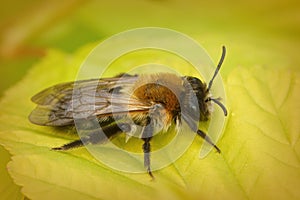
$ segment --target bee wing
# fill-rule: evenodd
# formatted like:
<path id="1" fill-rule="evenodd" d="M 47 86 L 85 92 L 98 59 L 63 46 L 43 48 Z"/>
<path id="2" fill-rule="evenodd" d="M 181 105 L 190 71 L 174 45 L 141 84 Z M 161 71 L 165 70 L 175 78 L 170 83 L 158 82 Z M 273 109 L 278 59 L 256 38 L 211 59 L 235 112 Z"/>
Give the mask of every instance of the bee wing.
<path id="1" fill-rule="evenodd" d="M 40 125 L 55 126 L 65 126 L 74 124 L 74 117 L 81 119 L 87 119 L 96 115 L 98 118 L 116 115 L 125 115 L 132 112 L 139 113 L 143 113 L 147 112 L 151 106 L 148 102 L 142 102 L 131 96 L 128 92 L 138 78 L 137 76 L 123 76 L 125 77 L 120 77 L 100 79 L 95 79 L 64 83 L 53 86 L 44 90 L 32 97 L 32 101 L 38 105 L 32 112 L 29 117 L 29 120 L 33 123 Z"/>

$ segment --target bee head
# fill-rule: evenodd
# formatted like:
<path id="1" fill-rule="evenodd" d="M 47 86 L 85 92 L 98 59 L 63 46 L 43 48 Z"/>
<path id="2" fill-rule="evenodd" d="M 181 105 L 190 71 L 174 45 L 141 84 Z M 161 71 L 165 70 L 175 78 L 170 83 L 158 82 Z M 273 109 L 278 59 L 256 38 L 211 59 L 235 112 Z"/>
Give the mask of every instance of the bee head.
<path id="1" fill-rule="evenodd" d="M 212 105 L 210 101 L 206 101 L 209 97 L 209 90 L 207 90 L 207 85 L 197 78 L 195 77 L 187 76 L 185 77 L 184 77 L 188 86 L 188 88 L 185 93 L 184 98 L 185 109 L 194 120 L 199 119 L 199 113 L 200 115 L 200 120 L 203 121 L 207 120 L 209 117 L 212 109 Z"/>
<path id="2" fill-rule="evenodd" d="M 200 120 L 203 121 L 208 120 L 209 117 L 213 109 L 212 104 L 212 102 L 217 104 L 223 111 L 225 116 L 227 116 L 227 111 L 224 105 L 220 102 L 221 98 L 213 98 L 210 93 L 210 90 L 214 79 L 218 73 L 219 70 L 223 62 L 225 56 L 226 50 L 224 46 L 223 45 L 222 51 L 223 49 L 221 58 L 212 78 L 209 83 L 208 86 L 203 82 L 197 78 L 196 77 L 186 76 L 184 77 L 186 88 L 190 88 L 185 92 L 184 99 L 184 103 L 186 106 L 185 108 L 189 115 L 194 119 L 199 119 L 199 113 L 200 115 Z"/>

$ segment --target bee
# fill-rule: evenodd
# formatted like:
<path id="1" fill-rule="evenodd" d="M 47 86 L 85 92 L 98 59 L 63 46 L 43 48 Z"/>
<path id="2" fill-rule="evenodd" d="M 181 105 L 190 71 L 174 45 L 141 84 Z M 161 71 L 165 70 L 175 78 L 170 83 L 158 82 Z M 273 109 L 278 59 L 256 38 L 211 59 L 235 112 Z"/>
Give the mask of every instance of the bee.
<path id="1" fill-rule="evenodd" d="M 143 127 L 141 134 L 141 139 L 143 140 L 144 166 L 150 176 L 154 178 L 151 169 L 150 160 L 151 146 L 150 142 L 156 129 L 167 131 L 171 125 L 179 126 L 183 122 L 187 124 L 190 129 L 215 148 L 217 152 L 221 152 L 206 133 L 197 128 L 200 121 L 207 121 L 211 115 L 213 103 L 217 104 L 223 111 L 225 116 L 227 116 L 227 111 L 220 98 L 213 98 L 210 92 L 213 82 L 220 69 L 225 57 L 226 50 L 223 45 L 221 58 L 211 79 L 208 84 L 195 77 L 189 76 L 179 76 L 169 73 L 145 74 L 135 75 L 123 74 L 110 78 L 83 80 L 58 84 L 44 90 L 32 97 L 32 101 L 38 105 L 29 116 L 29 120 L 33 123 L 38 125 L 58 127 L 73 126 L 75 125 L 74 115 L 79 114 L 83 120 L 88 121 L 91 117 L 96 117 L 104 134 L 100 134 L 94 130 L 86 136 L 74 141 L 51 149 L 63 151 L 83 146 L 85 144 L 100 144 L 121 133 L 130 133 L 136 125 Z"/>

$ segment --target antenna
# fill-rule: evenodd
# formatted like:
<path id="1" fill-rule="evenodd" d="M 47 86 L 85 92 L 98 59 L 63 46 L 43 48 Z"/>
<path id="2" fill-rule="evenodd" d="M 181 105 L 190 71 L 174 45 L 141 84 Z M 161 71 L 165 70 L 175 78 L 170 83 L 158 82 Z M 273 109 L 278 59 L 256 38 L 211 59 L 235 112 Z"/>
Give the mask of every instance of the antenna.
<path id="1" fill-rule="evenodd" d="M 228 113 L 226 108 L 220 101 L 219 102 L 220 98 L 215 98 L 217 99 L 211 98 L 209 99 L 215 103 L 220 106 L 224 113 L 224 116 L 227 116 Z"/>
<path id="2" fill-rule="evenodd" d="M 208 91 L 210 90 L 214 79 L 218 73 L 221 66 L 224 60 L 226 52 L 226 50 L 225 46 L 222 46 L 222 54 L 219 62 L 212 78 L 209 83 L 207 90 Z"/>

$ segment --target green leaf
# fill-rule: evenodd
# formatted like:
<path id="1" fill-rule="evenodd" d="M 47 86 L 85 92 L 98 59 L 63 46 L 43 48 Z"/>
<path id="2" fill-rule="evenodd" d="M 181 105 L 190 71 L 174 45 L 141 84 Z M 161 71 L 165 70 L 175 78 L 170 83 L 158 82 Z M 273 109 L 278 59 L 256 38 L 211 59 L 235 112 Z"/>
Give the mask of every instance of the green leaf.
<path id="1" fill-rule="evenodd" d="M 196 138 L 186 153 L 174 163 L 160 170 L 154 172 L 156 180 L 152 182 L 147 174 L 134 174 L 116 171 L 98 162 L 83 148 L 65 152 L 50 151 L 51 147 L 61 145 L 71 140 L 74 136 L 61 130 L 33 125 L 27 119 L 28 115 L 35 106 L 29 99 L 37 92 L 56 83 L 75 80 L 80 64 L 94 45 L 90 45 L 80 50 L 72 56 L 52 49 L 42 61 L 32 68 L 26 77 L 12 88 L 6 92 L 0 103 L 0 143 L 12 154 L 11 161 L 8 165 L 8 171 L 17 185 L 22 186 L 22 194 L 31 199 L 134 199 L 231 199 L 300 199 L 300 182 L 299 136 L 300 130 L 298 121 L 300 111 L 297 102 L 299 102 L 299 71 L 286 69 L 265 69 L 258 67 L 249 69 L 241 68 L 236 68 L 227 76 L 227 93 L 230 112 L 225 130 L 218 144 L 222 151 L 221 155 L 213 152 L 203 159 L 199 159 L 199 152 L 202 142 L 201 138 Z M 106 75 L 113 75 L 121 72 L 129 66 L 140 64 L 149 56 L 138 54 L 129 56 L 130 60 L 117 60 L 108 71 Z M 176 67 L 180 67 L 183 71 L 187 69 L 188 64 L 179 59 L 174 62 Z M 174 57 L 170 55 L 161 60 L 162 64 L 169 62 Z M 156 58 L 157 54 L 152 54 L 151 59 Z"/>
<path id="2" fill-rule="evenodd" d="M 249 69 L 238 68 L 233 71 L 228 78 L 228 95 L 231 108 L 231 115 L 222 142 L 227 145 L 224 148 L 224 156 L 228 165 L 247 196 L 253 199 L 299 199 L 300 195 L 300 191 L 297 189 L 300 185 L 300 145 L 299 141 L 300 127 L 298 120 L 300 117 L 300 112 L 298 102 L 300 101 L 299 88 L 300 90 L 299 80 L 300 76 L 299 71 L 286 69 L 264 69 L 260 67 Z"/>
<path id="3" fill-rule="evenodd" d="M 10 159 L 10 155 L 1 145 L 0 148 L 0 157 L 1 155 L 0 166 L 1 181 L 0 188 L 0 194 L 1 199 L 20 199 L 22 198 L 22 194 L 20 192 L 20 187 L 14 184 L 11 178 L 8 173 L 7 168 L 6 166 Z"/>

